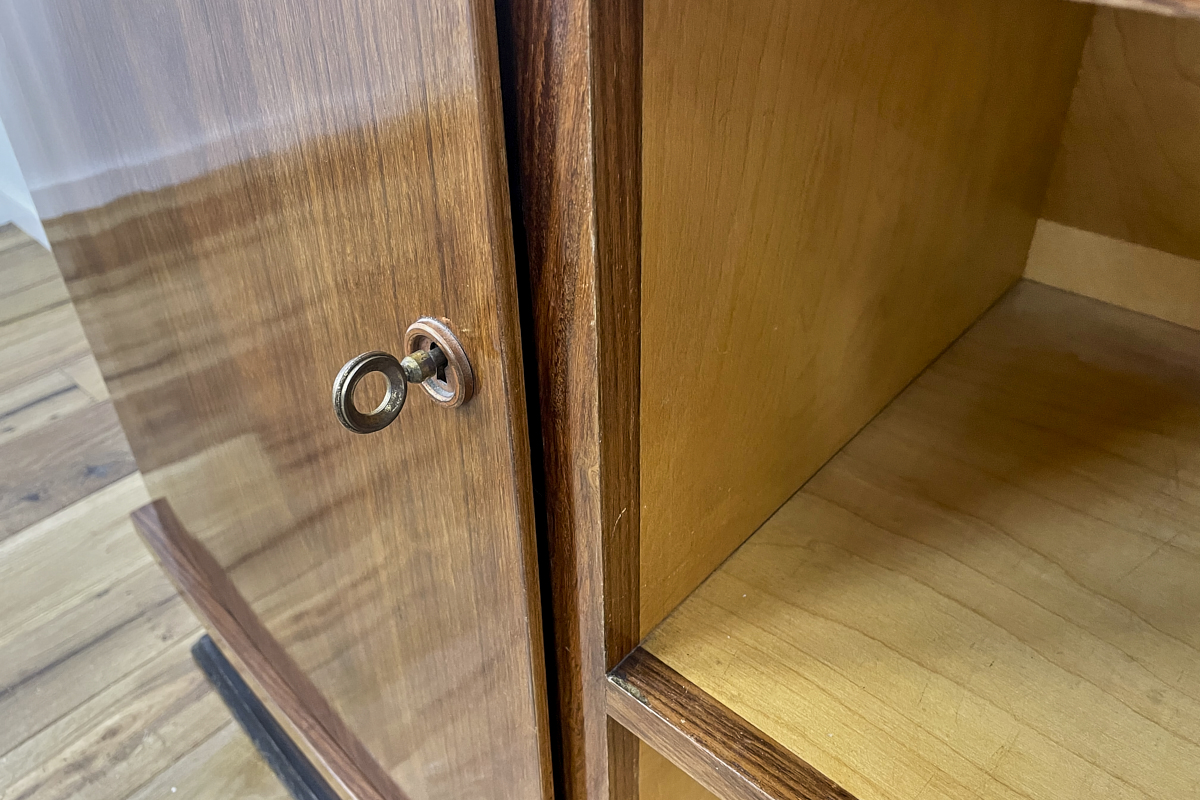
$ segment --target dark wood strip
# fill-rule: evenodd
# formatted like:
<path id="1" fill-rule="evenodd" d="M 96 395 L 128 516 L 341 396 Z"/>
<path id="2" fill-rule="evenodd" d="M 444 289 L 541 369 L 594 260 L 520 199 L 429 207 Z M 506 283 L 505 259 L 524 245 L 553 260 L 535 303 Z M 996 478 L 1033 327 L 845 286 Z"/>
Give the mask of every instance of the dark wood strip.
<path id="1" fill-rule="evenodd" d="M 854 796 L 682 676 L 645 649 L 638 647 L 609 674 L 608 709 L 610 715 L 723 800 L 855 800 Z"/>
<path id="2" fill-rule="evenodd" d="M 640 452 L 642 189 L 642 0 L 600 1 L 592 3 L 592 77 L 597 266 L 597 321 L 599 349 L 600 478 L 601 528 L 593 534 L 600 539 L 603 555 L 605 669 L 611 669 L 641 641 L 640 602 Z M 636 800 L 639 796 L 638 741 L 620 726 L 607 726 L 609 797 L 613 800 Z"/>
<path id="3" fill-rule="evenodd" d="M 524 252 L 530 287 L 544 473 L 546 531 L 564 785 L 568 800 L 632 799 L 637 797 L 637 742 L 622 729 L 609 730 L 605 708 L 605 673 L 638 643 L 638 463 L 640 236 L 641 0 L 507 0 L 498 5 L 509 24 L 501 30 L 517 85 L 508 98 L 516 119 L 518 252 Z"/>
<path id="4" fill-rule="evenodd" d="M 605 551 L 606 668 L 612 669 L 641 640 L 639 591 L 640 503 L 639 499 L 641 344 L 641 228 L 642 0 L 620 0 L 593 3 L 593 77 L 597 250 L 597 309 L 601 424 L 600 479 L 604 526 L 601 532 Z"/>
<path id="5" fill-rule="evenodd" d="M 132 516 L 136 528 L 171 579 L 211 633 L 222 643 L 222 648 L 241 669 L 242 675 L 284 715 L 289 727 L 301 737 L 307 753 L 316 757 L 326 773 L 336 779 L 343 794 L 357 800 L 408 800 L 404 794 L 370 755 L 307 677 L 269 634 L 213 557 L 182 527 L 166 500 L 160 499 L 135 511 Z"/>
<path id="6" fill-rule="evenodd" d="M 0 541 L 59 510 L 134 472 L 136 465 L 112 404 L 107 402 L 87 407 L 0 446 Z"/>

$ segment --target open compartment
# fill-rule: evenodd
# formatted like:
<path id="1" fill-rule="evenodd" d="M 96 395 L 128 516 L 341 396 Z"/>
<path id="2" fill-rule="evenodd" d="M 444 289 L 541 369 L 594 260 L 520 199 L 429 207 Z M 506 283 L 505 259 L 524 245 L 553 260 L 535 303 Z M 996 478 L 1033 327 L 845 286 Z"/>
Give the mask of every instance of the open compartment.
<path id="1" fill-rule="evenodd" d="M 638 784 L 641 800 L 699 797 L 986 798 L 1200 797 L 1200 26 L 1185 4 L 1118 9 L 1053 0 L 677 2 L 644 2 L 642 141 L 639 648 L 610 675 L 609 713 L 641 738 Z"/>

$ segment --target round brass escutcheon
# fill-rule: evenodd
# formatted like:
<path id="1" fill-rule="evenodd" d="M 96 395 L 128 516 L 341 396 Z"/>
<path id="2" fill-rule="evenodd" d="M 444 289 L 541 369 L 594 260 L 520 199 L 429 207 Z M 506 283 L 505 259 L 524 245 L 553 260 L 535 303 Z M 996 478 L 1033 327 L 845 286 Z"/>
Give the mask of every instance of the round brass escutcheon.
<path id="1" fill-rule="evenodd" d="M 458 339 L 445 321 L 429 317 L 422 317 L 408 327 L 405 338 L 407 353 L 428 352 L 433 348 L 440 350 L 446 361 L 444 368 L 439 369 L 436 374 L 422 381 L 421 386 L 432 399 L 441 405 L 452 408 L 460 406 L 470 400 L 475 390 L 475 377 L 470 363 Z"/>
<path id="2" fill-rule="evenodd" d="M 363 434 L 376 432 L 386 427 L 397 418 L 404 405 L 407 393 L 407 384 L 401 364 L 394 356 L 382 351 L 372 351 L 359 355 L 345 364 L 338 373 L 333 384 L 333 404 L 337 418 L 342 425 L 353 432 Z M 362 377 L 375 372 L 383 374 L 387 381 L 386 395 L 372 412 L 360 412 L 354 404 L 354 392 Z"/>

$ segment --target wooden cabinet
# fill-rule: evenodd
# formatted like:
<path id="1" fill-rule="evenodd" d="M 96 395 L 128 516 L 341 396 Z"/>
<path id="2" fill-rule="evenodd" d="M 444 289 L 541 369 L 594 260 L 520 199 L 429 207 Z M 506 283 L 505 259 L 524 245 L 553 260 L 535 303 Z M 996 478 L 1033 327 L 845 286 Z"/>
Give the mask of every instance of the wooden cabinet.
<path id="1" fill-rule="evenodd" d="M 1200 33 L 1191 0 L 1100 6 L 1056 0 L 516 0 L 433 3 L 56 0 L 0 11 L 2 55 L 41 136 L 15 145 L 155 503 L 137 514 L 146 539 L 241 675 L 338 792 L 347 798 L 797 798 L 1038 800 L 1200 797 Z M 396 423 L 361 436 L 339 427 L 329 396 L 341 365 L 364 351 L 410 352 L 405 328 L 423 315 L 446 321 L 476 374 L 475 397 L 459 407 L 439 406 L 414 385 Z"/>
<path id="2" fill-rule="evenodd" d="M 667 800 L 690 798 L 1063 798 L 1200 796 L 1197 689 L 1200 381 L 1197 72 L 1200 24 L 1187 4 L 1141 3 L 1133 10 L 1050 1 L 751 2 L 647 0 L 594 6 L 590 19 L 562 2 L 550 37 L 517 28 L 521 61 L 522 187 L 534 291 L 556 634 L 566 780 L 576 795 Z M 579 94 L 589 98 L 593 136 L 582 145 L 570 132 Z M 590 54 L 587 89 L 569 90 L 581 49 Z M 579 453 L 593 456 L 599 475 L 581 468 Z M 596 240 L 581 256 L 576 236 Z M 591 172 L 563 183 L 582 162 Z"/>
<path id="3" fill-rule="evenodd" d="M 523 366 L 503 137 L 495 19 L 491 3 L 57 1 L 4 7 L 0 38 L 28 117 L 43 135 L 20 154 L 53 246 L 155 505 L 138 516 L 152 548 L 230 658 L 300 739 L 333 785 L 358 798 L 549 797 L 553 791 Z M 474 398 L 459 408 L 440 407 L 415 386 L 397 423 L 372 435 L 356 435 L 337 424 L 330 391 L 341 365 L 366 350 L 405 354 L 405 329 L 423 315 L 447 320 L 467 351 L 476 379 Z"/>

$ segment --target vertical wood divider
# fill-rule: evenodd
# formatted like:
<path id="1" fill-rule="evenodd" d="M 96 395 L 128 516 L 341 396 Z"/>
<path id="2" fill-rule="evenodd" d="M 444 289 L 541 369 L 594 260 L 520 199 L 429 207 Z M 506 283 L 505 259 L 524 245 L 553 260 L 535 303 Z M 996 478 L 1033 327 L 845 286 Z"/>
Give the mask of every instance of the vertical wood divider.
<path id="1" fill-rule="evenodd" d="M 520 216 L 526 238 L 544 456 L 546 517 L 564 780 L 568 800 L 633 799 L 637 794 L 637 738 L 607 718 L 606 673 L 637 645 L 639 634 L 639 426 L 641 243 L 641 0 L 500 0 L 510 20 L 516 87 Z"/>

